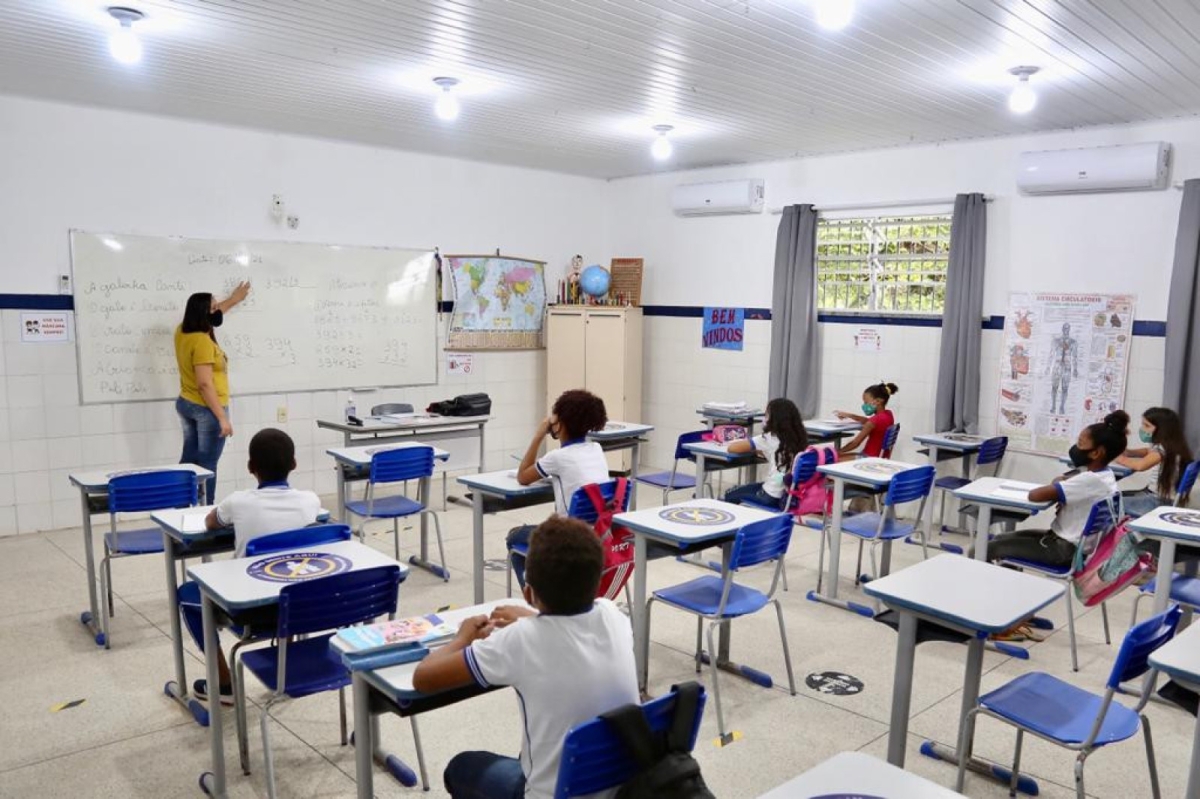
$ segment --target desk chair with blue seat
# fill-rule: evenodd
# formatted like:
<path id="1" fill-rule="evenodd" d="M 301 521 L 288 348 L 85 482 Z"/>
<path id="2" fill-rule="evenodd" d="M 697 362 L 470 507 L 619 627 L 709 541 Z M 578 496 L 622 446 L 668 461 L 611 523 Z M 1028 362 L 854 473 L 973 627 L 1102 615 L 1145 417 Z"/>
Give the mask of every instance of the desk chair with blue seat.
<path id="1" fill-rule="evenodd" d="M 1048 578 L 1066 582 L 1065 598 L 1067 606 L 1068 629 L 1073 671 L 1079 671 L 1077 652 L 1072 593 L 1074 593 L 1074 564 L 1059 567 L 1037 562 L 1014 558 L 1000 561 L 999 565 L 1030 571 Z M 1092 506 L 1078 545 L 1086 552 L 1091 552 L 1100 536 L 1112 529 L 1116 523 L 1115 510 L 1119 502 L 1119 494 L 1109 499 L 1100 500 Z M 1106 643 L 1111 645 L 1111 640 L 1106 602 L 1100 603 Z"/>
<path id="2" fill-rule="evenodd" d="M 272 799 L 276 796 L 273 756 L 269 732 L 271 708 L 279 702 L 337 689 L 339 696 L 342 746 L 348 743 L 344 689 L 351 684 L 351 678 L 339 655 L 330 648 L 330 640 L 338 628 L 374 621 L 382 616 L 395 614 L 401 577 L 399 565 L 392 565 L 334 575 L 288 585 L 280 591 L 275 641 L 271 646 L 244 652 L 237 663 L 237 685 L 244 686 L 244 669 L 249 669 L 273 694 L 262 708 L 260 722 L 263 743 L 268 793 Z M 239 713 L 245 714 L 243 688 L 239 697 Z"/>
<path id="3" fill-rule="evenodd" d="M 1200 578 L 1196 573 L 1197 562 L 1194 556 L 1185 562 L 1185 573 L 1172 575 L 1170 587 L 1170 601 L 1176 603 L 1193 612 L 1200 609 Z M 1200 470 L 1200 461 L 1194 461 L 1186 466 L 1177 484 L 1175 507 L 1186 507 Z M 1143 597 L 1155 594 L 1159 577 L 1155 578 L 1141 587 L 1133 605 L 1131 626 L 1136 623 L 1139 604 Z M 1176 557 L 1177 563 L 1185 550 L 1195 556 L 1195 550 L 1187 547 L 1178 547 Z"/>
<path id="4" fill-rule="evenodd" d="M 941 491 L 938 531 L 940 535 L 945 529 L 946 506 L 953 491 L 960 489 L 983 476 L 982 468 L 990 466 L 992 476 L 998 476 L 1009 441 L 1008 436 L 997 436 L 984 440 L 976 454 L 974 468 L 970 476 L 943 476 L 935 480 L 934 488 Z M 1005 511 L 997 509 L 992 512 L 998 517 L 1004 517 Z M 956 548 L 961 555 L 962 548 Z"/>
<path id="5" fill-rule="evenodd" d="M 448 581 L 450 576 L 446 563 L 439 516 L 423 503 L 413 500 L 402 494 L 376 497 L 376 488 L 381 485 L 431 478 L 434 470 L 434 449 L 427 445 L 377 451 L 372 456 L 365 499 L 347 501 L 344 506 L 347 512 L 362 519 L 358 528 L 359 539 L 365 541 L 365 524 L 368 519 L 389 519 L 393 520 L 394 557 L 400 560 L 399 533 L 399 519 L 415 515 L 433 517 L 440 561 L 440 565 L 426 563 L 416 556 L 410 557 L 409 561 L 442 577 L 443 581 Z"/>
<path id="6" fill-rule="evenodd" d="M 720 625 L 757 612 L 768 605 L 775 605 L 790 691 L 795 696 L 795 685 L 781 604 L 775 596 L 793 529 L 793 522 L 789 515 L 781 514 L 745 526 L 737 531 L 727 567 L 721 577 L 706 575 L 681 584 L 655 591 L 646 603 L 645 635 L 649 636 L 651 612 L 654 601 L 661 602 L 671 607 L 697 616 L 696 671 L 700 673 L 703 661 L 704 622 L 709 621 L 707 633 L 708 650 L 721 739 L 727 741 L 719 690 L 718 667 L 714 633 Z M 777 562 L 767 593 L 735 582 L 739 570 L 771 561 Z"/>
<path id="7" fill-rule="evenodd" d="M 1151 694 L 1157 673 L 1148 662 L 1149 655 L 1173 638 L 1182 612 L 1175 606 L 1133 627 L 1127 632 L 1113 665 L 1103 697 L 1046 673 L 1036 672 L 1024 674 L 979 698 L 977 706 L 969 711 L 961 724 L 958 745 L 959 761 L 956 790 L 963 791 L 968 746 L 977 716 L 982 714 L 1012 725 L 1017 731 L 1009 795 L 1016 796 L 1023 736 L 1027 733 L 1078 753 L 1074 767 L 1077 799 L 1085 799 L 1084 768 L 1086 758 L 1101 747 L 1128 739 L 1141 730 L 1144 734 L 1152 797 L 1159 799 L 1160 794 L 1150 722 L 1142 712 Z M 1140 677 L 1152 671 L 1147 690 L 1134 709 L 1115 701 L 1114 696 L 1122 682 Z"/>
<path id="8" fill-rule="evenodd" d="M 705 476 L 700 475 L 694 476 L 679 473 L 679 467 L 682 460 L 695 464 L 695 456 L 683 445 L 702 441 L 709 430 L 699 430 L 684 433 L 678 438 L 671 470 L 646 474 L 639 474 L 636 478 L 637 483 L 649 485 L 662 490 L 663 504 L 668 504 L 669 493 L 681 490 L 696 490 L 698 480 L 703 480 Z M 715 471 L 715 469 L 706 469 L 706 471 Z"/>
<path id="9" fill-rule="evenodd" d="M 648 764 L 639 761 L 636 753 L 631 753 L 610 722 L 602 717 L 572 728 L 565 737 L 554 797 L 558 799 L 590 795 L 623 785 Z M 652 733 L 670 751 L 692 751 L 695 746 L 707 697 L 702 686 L 691 683 L 673 687 L 670 693 L 641 705 L 641 710 Z"/>
<path id="10" fill-rule="evenodd" d="M 847 500 L 862 497 L 869 497 L 876 500 L 876 505 L 878 509 L 878 497 L 887 491 L 885 487 L 878 487 L 849 484 L 844 487 L 844 498 Z M 893 423 L 885 432 L 880 454 L 878 457 L 885 459 L 890 459 L 899 437 L 900 423 Z"/>
<path id="11" fill-rule="evenodd" d="M 816 475 L 820 457 L 816 451 L 807 450 L 798 454 L 794 460 L 789 484 L 786 489 L 786 498 L 783 512 L 791 515 L 795 523 L 816 530 L 823 530 L 827 522 L 824 513 L 819 519 L 807 518 L 798 512 L 798 508 L 802 487 Z M 740 504 L 771 512 L 779 512 L 778 508 L 761 505 L 750 499 Z M 780 574 L 784 591 L 788 590 L 786 563 Z"/>
<path id="12" fill-rule="evenodd" d="M 103 535 L 104 553 L 101 564 L 101 632 L 104 648 L 110 649 L 109 621 L 115 610 L 112 582 L 111 563 L 112 559 L 164 552 L 163 532 L 158 526 L 128 531 L 117 531 L 118 515 L 124 513 L 138 513 L 195 506 L 198 502 L 198 479 L 193 471 L 167 469 L 114 476 L 108 484 L 108 507 L 110 518 L 110 530 Z"/>

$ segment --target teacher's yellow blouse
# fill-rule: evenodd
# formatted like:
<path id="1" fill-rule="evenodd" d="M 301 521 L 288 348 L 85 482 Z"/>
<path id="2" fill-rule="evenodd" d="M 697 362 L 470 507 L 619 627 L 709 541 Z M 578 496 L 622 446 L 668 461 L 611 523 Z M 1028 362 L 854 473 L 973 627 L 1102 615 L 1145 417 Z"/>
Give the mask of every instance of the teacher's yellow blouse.
<path id="1" fill-rule="evenodd" d="M 229 406 L 229 394 L 226 356 L 214 340 L 205 332 L 183 333 L 180 325 L 174 332 L 174 341 L 181 386 L 180 395 L 183 399 L 203 406 L 205 402 L 199 391 L 195 370 L 196 365 L 211 364 L 213 371 L 213 381 L 221 406 Z"/>

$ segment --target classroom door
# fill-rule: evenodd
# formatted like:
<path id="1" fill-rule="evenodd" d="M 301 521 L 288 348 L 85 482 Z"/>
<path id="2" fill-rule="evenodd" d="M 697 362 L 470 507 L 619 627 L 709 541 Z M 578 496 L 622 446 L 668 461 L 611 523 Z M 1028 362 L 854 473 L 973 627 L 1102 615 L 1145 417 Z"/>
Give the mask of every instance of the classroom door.
<path id="1" fill-rule="evenodd" d="M 604 401 L 610 420 L 622 420 L 626 418 L 625 387 L 625 319 L 623 314 L 603 311 L 589 311 L 587 316 L 586 337 L 585 386 Z M 624 471 L 628 468 L 626 451 L 608 453 L 610 470 Z"/>

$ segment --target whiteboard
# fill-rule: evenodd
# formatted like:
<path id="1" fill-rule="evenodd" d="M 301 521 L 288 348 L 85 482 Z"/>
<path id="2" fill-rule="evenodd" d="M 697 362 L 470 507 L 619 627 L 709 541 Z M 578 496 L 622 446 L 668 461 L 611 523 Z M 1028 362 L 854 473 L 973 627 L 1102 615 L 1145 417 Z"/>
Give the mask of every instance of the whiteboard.
<path id="1" fill-rule="evenodd" d="M 71 248 L 81 400 L 86 403 L 171 399 L 180 393 L 173 339 L 190 293 L 211 292 L 221 300 L 242 280 L 252 281 L 249 298 L 226 314 L 215 336 L 227 355 L 231 395 L 436 383 L 436 277 L 433 251 L 291 243 L 212 240 L 71 231 Z"/>

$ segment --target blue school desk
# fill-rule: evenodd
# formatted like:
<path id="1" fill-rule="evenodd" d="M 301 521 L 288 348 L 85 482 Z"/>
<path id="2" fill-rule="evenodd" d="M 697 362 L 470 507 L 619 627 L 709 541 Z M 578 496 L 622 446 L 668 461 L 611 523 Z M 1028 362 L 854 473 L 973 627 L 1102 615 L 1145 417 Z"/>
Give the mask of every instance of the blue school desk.
<path id="1" fill-rule="evenodd" d="M 698 499 L 667 506 L 616 514 L 613 522 L 633 531 L 635 538 L 635 554 L 632 617 L 639 686 L 644 691 L 646 686 L 649 650 L 646 620 L 646 588 L 647 542 L 652 541 L 677 548 L 684 553 L 720 544 L 723 550 L 722 561 L 724 567 L 728 566 L 732 555 L 732 544 L 738 530 L 745 525 L 778 515 L 744 505 L 735 505 L 712 499 Z M 729 660 L 730 626 L 728 622 L 721 626 L 714 666 L 760 684 L 771 685 L 769 676 Z M 687 522 L 689 512 L 708 518 L 702 523 Z"/>
<path id="2" fill-rule="evenodd" d="M 732 454 L 728 452 L 727 445 L 709 441 L 685 443 L 683 447 L 694 455 L 697 480 L 692 498 L 702 498 L 704 487 L 708 488 L 709 497 L 713 497 L 713 490 L 709 478 L 709 470 L 718 469 L 740 469 L 748 466 L 756 471 L 758 460 L 757 453 Z M 713 466 L 709 461 L 716 461 L 720 466 Z M 755 475 L 751 473 L 752 480 Z"/>
<path id="3" fill-rule="evenodd" d="M 978 508 L 978 513 L 974 544 L 974 556 L 976 560 L 987 561 L 987 550 L 993 509 L 1023 511 L 1033 515 L 1051 506 L 1050 502 L 1035 502 L 1028 499 L 1028 492 L 1033 489 L 1039 487 L 1036 483 L 1021 482 L 997 477 L 982 477 L 951 493 L 961 501 L 975 504 Z"/>
<path id="4" fill-rule="evenodd" d="M 1200 511 L 1163 506 L 1128 523 L 1130 528 L 1143 536 L 1160 542 L 1154 605 L 1154 614 L 1162 613 L 1168 605 L 1174 572 L 1176 548 L 1179 543 L 1200 548 Z"/>
<path id="5" fill-rule="evenodd" d="M 159 466 L 113 471 L 88 471 L 69 474 L 70 483 L 79 489 L 82 509 L 84 550 L 89 604 L 89 609 L 81 614 L 80 620 L 90 631 L 97 645 L 103 646 L 105 642 L 99 627 L 99 608 L 97 592 L 93 537 L 91 518 L 93 514 L 108 513 L 107 497 L 109 482 L 114 478 L 136 473 L 169 470 L 182 470 L 194 472 L 200 481 L 212 476 L 212 471 L 190 464 L 172 464 Z"/>
<path id="6" fill-rule="evenodd" d="M 861 752 L 843 752 L 830 758 L 786 783 L 760 796 L 759 799 L 801 799 L 807 797 L 835 796 L 840 797 L 887 797 L 891 799 L 953 799 L 963 795 Z"/>
<path id="7" fill-rule="evenodd" d="M 654 430 L 653 426 L 640 423 L 609 420 L 604 429 L 589 433 L 587 438 L 600 444 L 604 452 L 631 450 L 631 466 L 628 478 L 630 480 L 632 493 L 630 497 L 631 507 L 636 508 L 636 493 L 633 489 L 636 485 L 640 456 L 640 446 L 646 435 Z"/>
<path id="8" fill-rule="evenodd" d="M 963 734 L 968 712 L 978 703 L 985 639 L 989 634 L 1004 631 L 1063 596 L 1064 584 L 951 554 L 941 554 L 864 585 L 864 591 L 898 613 L 899 625 L 888 747 L 888 763 L 903 769 L 905 759 L 918 621 L 925 622 L 968 636 L 968 642 L 960 720 L 960 740 L 966 740 L 968 749 L 973 745 L 973 721 Z M 968 751 L 968 767 L 973 771 L 1007 783 L 1009 775 L 1004 768 L 973 757 Z M 927 740 L 920 748 L 923 754 L 956 764 L 958 758 L 955 750 Z M 1035 786 L 1030 778 L 1022 777 L 1022 791 Z"/>
<path id="9" fill-rule="evenodd" d="M 804 425 L 809 436 L 818 442 L 827 442 L 832 441 L 835 445 L 840 447 L 842 440 L 855 434 L 862 428 L 861 424 L 851 420 L 829 419 L 804 421 Z"/>
<path id="10" fill-rule="evenodd" d="M 866 616 L 874 615 L 870 609 L 859 605 L 852 606 L 849 601 L 838 599 L 838 579 L 840 563 L 841 529 L 845 499 L 845 488 L 847 484 L 879 488 L 885 488 L 896 474 L 902 471 L 919 467 L 918 465 L 880 458 L 857 458 L 851 460 L 819 466 L 817 470 L 833 483 L 833 497 L 830 523 L 829 560 L 824 581 L 825 592 L 814 590 L 807 594 L 808 599 L 859 612 L 859 607 L 866 611 Z M 890 563 L 891 541 L 885 541 L 881 556 L 881 574 L 886 574 Z"/>
<path id="11" fill-rule="evenodd" d="M 455 689 L 439 694 L 423 694 L 413 689 L 412 680 L 418 661 L 375 669 L 356 670 L 351 662 L 346 662 L 352 677 L 354 738 L 357 793 L 358 799 L 370 799 L 374 796 L 373 783 L 373 762 L 377 763 L 398 779 L 402 771 L 410 771 L 399 758 L 383 750 L 378 716 L 387 711 L 412 718 L 414 735 L 420 753 L 420 746 L 415 720 L 416 715 L 495 690 L 471 686 Z M 488 615 L 498 605 L 528 607 L 521 599 L 504 599 L 437 613 L 443 622 L 457 627 L 465 619 L 479 615 Z M 428 778 L 423 759 L 419 758 L 421 784 L 428 790 Z M 344 654 L 348 649 L 338 637 L 331 640 L 331 648 Z"/>
<path id="12" fill-rule="evenodd" d="M 965 479 L 970 477 L 972 456 L 979 451 L 986 437 L 951 432 L 916 435 L 912 439 L 925 447 L 929 464 L 936 468 L 941 461 L 957 458 L 961 464 L 961 476 Z M 933 515 L 934 511 L 933 492 L 931 491 L 930 500 L 927 504 L 925 526 L 928 535 L 934 528 Z M 961 528 L 963 522 L 963 517 L 960 513 L 959 522 Z"/>
<path id="13" fill-rule="evenodd" d="M 546 480 L 523 486 L 516 480 L 515 469 L 458 477 L 457 481 L 471 489 L 473 517 L 473 565 L 474 603 L 484 602 L 484 573 L 485 569 L 483 520 L 485 499 L 489 496 L 504 501 L 522 498 L 547 502 L 554 502 L 554 489 L 550 481 Z"/>
<path id="14" fill-rule="evenodd" d="M 219 646 L 216 615 L 218 608 L 229 616 L 252 609 L 268 607 L 278 604 L 280 590 L 288 583 L 266 580 L 254 576 L 254 565 L 266 559 L 279 559 L 288 553 L 283 552 L 267 556 L 259 556 L 197 564 L 188 567 L 188 576 L 199 584 L 201 591 L 207 685 L 219 686 L 218 660 Z M 333 556 L 328 561 L 344 573 L 391 565 L 399 565 L 402 581 L 407 575 L 409 568 L 374 549 L 354 541 L 348 541 L 303 548 L 296 552 Z M 200 784 L 205 793 L 218 799 L 226 797 L 226 781 L 221 702 L 211 701 L 209 709 L 209 724 L 212 770 L 201 775 Z"/>
<path id="15" fill-rule="evenodd" d="M 1200 625 L 1193 624 L 1168 643 L 1149 656 L 1149 663 L 1189 690 L 1200 692 Z M 1185 797 L 1200 797 L 1200 717 L 1198 717 L 1194 734 Z"/>

